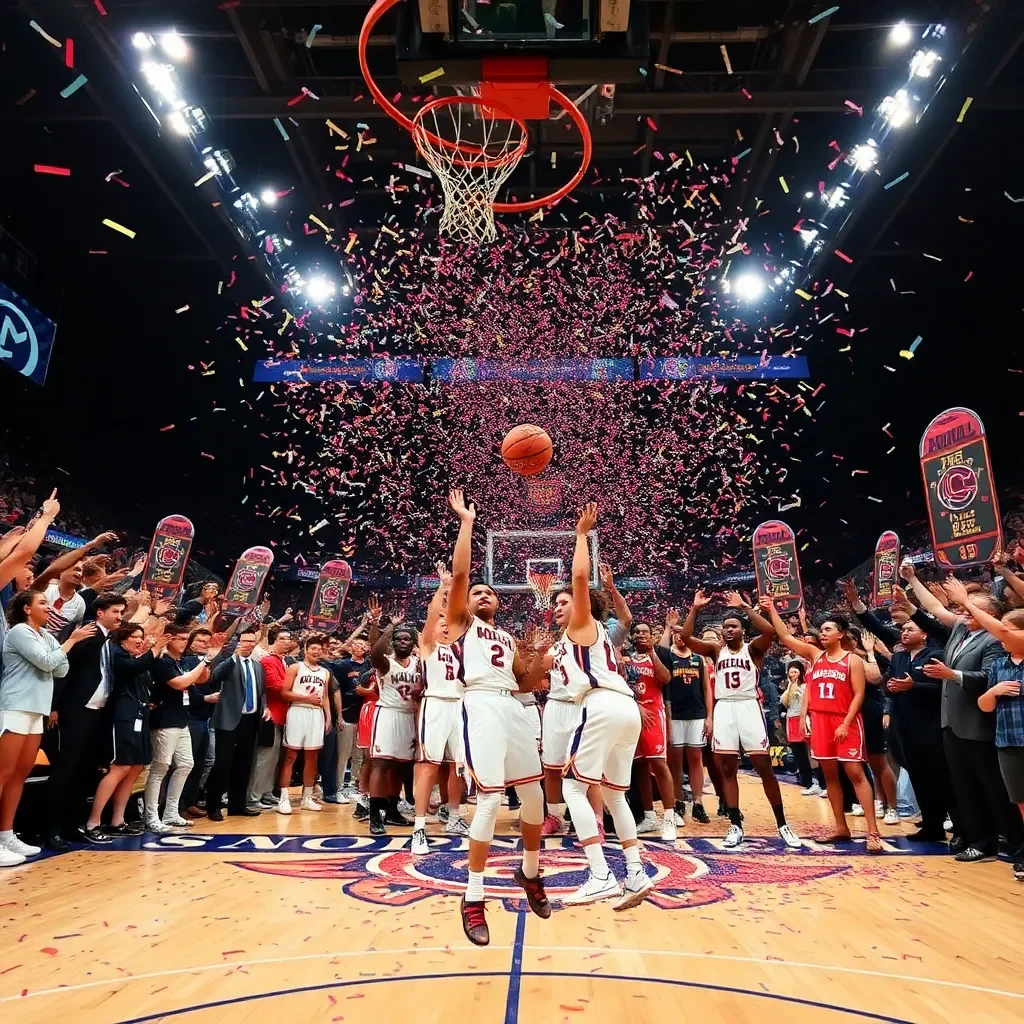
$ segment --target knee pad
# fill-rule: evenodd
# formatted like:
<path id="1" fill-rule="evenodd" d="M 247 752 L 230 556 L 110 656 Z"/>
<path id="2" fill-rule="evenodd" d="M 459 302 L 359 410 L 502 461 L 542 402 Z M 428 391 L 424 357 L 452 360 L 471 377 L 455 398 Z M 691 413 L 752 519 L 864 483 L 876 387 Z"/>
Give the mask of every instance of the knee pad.
<path id="1" fill-rule="evenodd" d="M 602 792 L 605 806 L 612 818 L 615 825 L 616 833 L 620 841 L 629 841 L 637 839 L 636 823 L 623 792 L 602 785 Z"/>
<path id="2" fill-rule="evenodd" d="M 567 777 L 563 779 L 563 795 L 565 802 L 569 809 L 577 836 L 582 841 L 592 838 L 598 834 L 597 821 L 587 796 L 589 785 Z"/>
<path id="3" fill-rule="evenodd" d="M 489 842 L 493 839 L 498 812 L 501 806 L 501 792 L 492 793 L 478 793 L 476 807 L 470 829 L 470 838 L 476 841 Z"/>
<path id="4" fill-rule="evenodd" d="M 527 824 L 539 825 L 544 821 L 543 804 L 543 794 L 540 781 L 515 786 L 515 790 L 521 804 L 520 811 L 520 820 Z"/>

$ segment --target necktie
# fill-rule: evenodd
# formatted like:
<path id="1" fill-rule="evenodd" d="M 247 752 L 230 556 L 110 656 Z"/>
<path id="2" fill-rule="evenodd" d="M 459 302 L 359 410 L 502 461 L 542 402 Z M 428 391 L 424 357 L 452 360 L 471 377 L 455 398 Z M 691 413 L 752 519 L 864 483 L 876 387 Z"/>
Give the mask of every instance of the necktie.
<path id="1" fill-rule="evenodd" d="M 251 666 L 248 659 L 242 659 L 242 664 L 245 686 L 245 704 L 243 709 L 243 713 L 251 713 L 255 711 L 255 697 Z"/>

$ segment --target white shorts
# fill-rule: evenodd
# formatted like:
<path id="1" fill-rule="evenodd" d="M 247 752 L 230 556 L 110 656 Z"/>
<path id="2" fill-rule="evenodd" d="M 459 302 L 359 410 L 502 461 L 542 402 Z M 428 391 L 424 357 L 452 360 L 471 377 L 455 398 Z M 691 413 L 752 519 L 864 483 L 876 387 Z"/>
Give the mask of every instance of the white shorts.
<path id="1" fill-rule="evenodd" d="M 464 695 L 462 705 L 464 750 L 467 769 L 481 792 L 499 792 L 510 786 L 541 780 L 543 776 L 535 735 L 536 731 L 537 712 L 535 707 L 525 707 L 508 691 L 478 690 L 469 689 Z"/>
<path id="2" fill-rule="evenodd" d="M 765 719 L 759 702 L 755 699 L 717 701 L 714 706 L 712 747 L 714 752 L 738 754 L 741 750 L 749 754 L 766 753 L 770 750 Z"/>
<path id="3" fill-rule="evenodd" d="M 0 734 L 7 732 L 22 735 L 38 735 L 44 733 L 44 720 L 47 716 L 41 714 L 21 711 L 0 711 Z"/>
<path id="4" fill-rule="evenodd" d="M 670 737 L 671 745 L 675 747 L 704 747 L 706 742 L 705 733 L 705 718 L 688 720 L 670 720 Z"/>
<path id="5" fill-rule="evenodd" d="M 625 791 L 629 788 L 634 756 L 641 730 L 640 708 L 632 697 L 610 689 L 600 688 L 587 693 L 582 705 L 579 723 L 573 737 L 563 774 L 586 784 L 606 785 L 611 789 Z"/>
<path id="6" fill-rule="evenodd" d="M 374 711 L 370 746 L 369 750 L 371 758 L 411 761 L 415 759 L 416 739 L 416 715 L 393 708 L 382 706 L 378 703 Z"/>
<path id="7" fill-rule="evenodd" d="M 434 764 L 445 762 L 463 763 L 461 700 L 426 696 L 422 701 L 417 718 L 417 760 Z"/>
<path id="8" fill-rule="evenodd" d="M 549 700 L 544 708 L 542 720 L 542 764 L 547 769 L 561 770 L 568 760 L 571 739 L 580 722 L 582 705 L 573 701 Z"/>
<path id="9" fill-rule="evenodd" d="M 325 719 L 322 708 L 309 705 L 290 704 L 287 711 L 282 743 L 287 748 L 299 750 L 314 750 L 322 748 L 324 743 Z"/>

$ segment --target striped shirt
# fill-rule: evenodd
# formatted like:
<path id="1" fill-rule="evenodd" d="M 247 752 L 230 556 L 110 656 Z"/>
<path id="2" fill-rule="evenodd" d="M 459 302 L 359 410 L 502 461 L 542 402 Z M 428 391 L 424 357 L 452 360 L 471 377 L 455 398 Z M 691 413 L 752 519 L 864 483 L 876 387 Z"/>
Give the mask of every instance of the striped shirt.
<path id="1" fill-rule="evenodd" d="M 997 747 L 1024 747 L 1024 660 L 1016 664 L 1009 654 L 1004 654 L 988 668 L 988 690 L 1003 681 L 1016 681 L 1022 683 L 1022 693 L 1015 696 L 1004 695 L 997 698 L 995 743 Z"/>
<path id="2" fill-rule="evenodd" d="M 65 627 L 70 624 L 76 626 L 83 621 L 86 608 L 85 600 L 77 593 L 66 601 L 60 596 L 60 583 L 51 583 L 44 592 L 49 604 L 48 620 L 45 629 L 54 636 L 58 636 Z"/>

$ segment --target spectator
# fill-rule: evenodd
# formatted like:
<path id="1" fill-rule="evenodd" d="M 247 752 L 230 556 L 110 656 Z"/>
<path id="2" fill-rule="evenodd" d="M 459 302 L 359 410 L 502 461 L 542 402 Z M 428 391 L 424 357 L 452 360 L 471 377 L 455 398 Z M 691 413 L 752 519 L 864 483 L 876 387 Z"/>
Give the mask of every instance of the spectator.
<path id="1" fill-rule="evenodd" d="M 269 723 L 260 727 L 260 741 L 257 747 L 247 799 L 247 806 L 256 809 L 263 807 L 276 807 L 279 798 L 275 794 L 277 774 L 283 731 L 287 713 L 287 705 L 280 695 L 284 684 L 288 656 L 298 647 L 289 629 L 275 626 L 268 632 L 269 652 L 261 661 Z"/>
<path id="2" fill-rule="evenodd" d="M 23 843 L 14 835 L 13 824 L 25 781 L 35 764 L 46 720 L 51 708 L 55 676 L 62 679 L 68 671 L 67 651 L 96 632 L 95 624 L 76 628 L 62 645 L 45 630 L 50 610 L 45 595 L 29 589 L 16 595 L 10 603 L 8 617 L 9 626 L 2 652 L 3 676 L 0 682 L 0 866 L 13 866 L 40 852 L 40 848 Z"/>
<path id="3" fill-rule="evenodd" d="M 338 682 L 340 701 L 340 717 L 338 727 L 337 764 L 336 779 L 337 803 L 349 803 L 358 792 L 358 781 L 362 765 L 364 751 L 355 744 L 357 726 L 364 697 L 357 692 L 357 687 L 363 687 L 372 669 L 367 659 L 369 645 L 365 639 L 358 637 L 349 641 L 349 656 L 339 661 L 324 663 Z M 351 769 L 349 787 L 344 786 L 345 770 L 351 757 Z"/>
<path id="4" fill-rule="evenodd" d="M 208 680 L 192 684 L 189 689 L 188 722 L 192 750 L 193 766 L 185 783 L 179 803 L 179 813 L 183 818 L 194 819 L 205 817 L 207 812 L 199 806 L 199 795 L 210 748 L 211 736 L 210 721 L 218 696 L 212 683 Z M 203 661 L 209 650 L 213 634 L 209 629 L 201 627 L 192 631 L 182 659 L 185 670 L 190 671 Z"/>
<path id="5" fill-rule="evenodd" d="M 818 795 L 821 791 L 821 787 L 813 775 L 803 729 L 802 713 L 805 684 L 804 680 L 805 668 L 803 660 L 793 658 L 786 666 L 787 685 L 780 698 L 780 703 L 786 710 L 786 737 L 795 761 L 800 782 L 803 787 L 802 795 Z"/>

